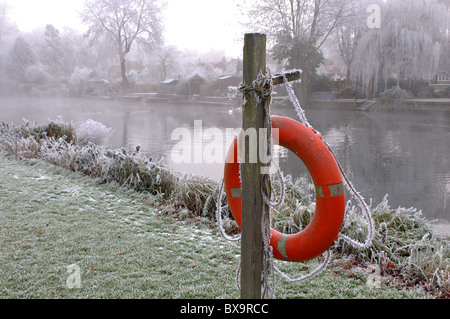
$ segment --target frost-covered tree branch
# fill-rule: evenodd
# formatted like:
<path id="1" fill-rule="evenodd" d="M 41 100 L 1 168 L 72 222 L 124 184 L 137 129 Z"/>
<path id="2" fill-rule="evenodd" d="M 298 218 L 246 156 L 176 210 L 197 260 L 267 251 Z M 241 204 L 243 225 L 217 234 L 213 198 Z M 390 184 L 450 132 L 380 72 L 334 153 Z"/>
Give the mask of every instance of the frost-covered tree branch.
<path id="1" fill-rule="evenodd" d="M 252 27 L 255 30 L 266 33 L 269 38 L 269 43 L 271 46 L 271 52 L 277 60 L 286 62 L 285 68 L 300 68 L 304 71 L 302 75 L 303 91 L 299 92 L 301 96 L 306 97 L 309 80 L 315 73 L 316 69 L 323 59 L 321 48 L 332 32 L 335 28 L 342 17 L 345 1 L 341 0 L 258 0 L 250 2 L 246 1 L 244 5 L 247 5 L 247 12 L 251 19 L 248 27 Z"/>
<path id="2" fill-rule="evenodd" d="M 162 42 L 162 10 L 165 4 L 161 1 L 153 0 L 86 0 L 82 14 L 83 21 L 89 26 L 88 36 L 94 39 L 101 37 L 106 37 L 116 44 L 120 61 L 123 84 L 125 89 L 129 89 L 129 83 L 126 72 L 125 62 L 125 58 L 135 43 L 158 44 Z"/>

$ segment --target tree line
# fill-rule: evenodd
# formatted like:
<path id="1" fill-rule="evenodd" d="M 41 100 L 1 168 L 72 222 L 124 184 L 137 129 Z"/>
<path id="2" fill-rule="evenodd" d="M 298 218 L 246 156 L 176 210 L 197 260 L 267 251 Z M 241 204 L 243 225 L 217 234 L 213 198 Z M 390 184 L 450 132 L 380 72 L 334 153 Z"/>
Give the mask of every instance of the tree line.
<path id="1" fill-rule="evenodd" d="M 360 90 L 366 96 L 371 97 L 382 85 L 386 90 L 394 78 L 399 85 L 401 80 L 427 80 L 439 70 L 450 72 L 450 0 L 244 0 L 237 2 L 236 9 L 243 14 L 242 32 L 265 32 L 268 36 L 269 53 L 283 69 L 299 68 L 303 70 L 302 85 L 297 88 L 298 94 L 305 99 L 310 93 L 319 67 L 326 57 L 339 61 L 345 71 L 346 87 Z M 84 34 L 69 28 L 59 30 L 49 23 L 45 29 L 26 34 L 19 31 L 9 19 L 6 5 L 0 3 L 0 86 L 3 91 L 20 88 L 24 90 L 53 81 L 78 81 L 94 74 L 104 77 L 116 66 L 117 86 L 126 92 L 135 81 L 154 83 L 163 80 L 168 76 L 183 76 L 201 73 L 207 77 L 213 78 L 225 70 L 218 70 L 207 57 L 202 64 L 198 55 L 182 52 L 175 47 L 169 47 L 164 44 L 164 18 L 165 2 L 158 0 L 85 0 L 81 17 L 89 30 Z M 140 73 L 132 72 L 134 64 L 139 64 Z M 235 67 L 229 73 L 238 72 Z"/>
<path id="2" fill-rule="evenodd" d="M 247 26 L 271 35 L 271 54 L 287 68 L 299 68 L 303 70 L 301 95 L 308 95 L 311 81 L 316 74 L 317 68 L 323 62 L 324 54 L 340 61 L 346 70 L 346 86 L 358 86 L 366 96 L 372 97 L 379 83 L 387 86 L 392 78 L 397 79 L 397 84 L 402 80 L 426 80 L 441 69 L 450 73 L 450 1 L 445 0 L 272 0 L 246 0 L 241 6 L 251 18 Z"/>
<path id="3" fill-rule="evenodd" d="M 57 86 L 55 93 L 66 94 L 67 86 L 79 84 L 93 78 L 109 79 L 110 94 L 121 94 L 137 84 L 156 84 L 170 77 L 185 80 L 199 73 L 205 80 L 212 81 L 224 73 L 233 74 L 239 71 L 239 61 L 229 58 L 224 61 L 223 52 L 213 51 L 206 53 L 183 51 L 174 46 L 166 45 L 163 40 L 162 2 L 150 0 L 89 0 L 85 2 L 81 16 L 85 24 L 89 26 L 88 31 L 83 33 L 69 27 L 59 30 L 50 24 L 27 33 L 21 32 L 9 18 L 8 9 L 4 4 L 0 4 L 0 93 L 30 93 L 33 89 Z"/>

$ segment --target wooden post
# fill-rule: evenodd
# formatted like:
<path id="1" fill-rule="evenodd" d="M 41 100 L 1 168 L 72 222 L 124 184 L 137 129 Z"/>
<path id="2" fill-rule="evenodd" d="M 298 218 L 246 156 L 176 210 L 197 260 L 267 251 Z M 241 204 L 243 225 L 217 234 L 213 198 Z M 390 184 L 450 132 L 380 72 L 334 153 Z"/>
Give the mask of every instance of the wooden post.
<path id="1" fill-rule="evenodd" d="M 243 157 L 241 157 L 242 205 L 242 215 L 241 227 L 242 231 L 241 242 L 241 299 L 261 299 L 261 283 L 263 250 L 262 231 L 261 225 L 262 217 L 263 199 L 261 191 L 262 179 L 261 169 L 262 165 L 259 156 L 259 138 L 260 128 L 266 127 L 266 113 L 264 110 L 264 102 L 258 103 L 253 92 L 244 92 L 243 119 L 243 127 L 244 132 L 255 129 L 258 137 L 257 141 L 251 140 L 244 142 L 245 149 L 241 150 Z M 254 80 L 256 80 L 260 71 L 264 76 L 266 72 L 266 37 L 264 34 L 253 33 L 245 35 L 244 44 L 244 58 L 243 62 L 244 66 L 244 85 L 251 86 Z M 256 143 L 257 157 L 256 163 L 250 163 L 250 143 Z"/>
<path id="2" fill-rule="evenodd" d="M 240 145 L 245 147 L 240 150 L 242 191 L 241 202 L 242 211 L 241 218 L 241 299 L 262 299 L 263 243 L 262 221 L 263 210 L 268 209 L 263 199 L 262 190 L 265 174 L 268 174 L 267 158 L 261 158 L 262 153 L 270 156 L 269 143 L 259 143 L 264 139 L 270 138 L 271 128 L 266 126 L 270 123 L 266 117 L 270 116 L 269 105 L 264 104 L 268 102 L 262 97 L 259 102 L 254 93 L 259 89 L 253 87 L 254 81 L 258 79 L 258 75 L 266 76 L 266 35 L 257 33 L 245 34 L 244 44 L 243 105 L 243 121 L 242 126 L 244 133 L 240 138 L 245 139 Z M 281 74 L 277 74 L 271 79 L 273 85 L 278 85 L 288 81 L 294 81 L 300 79 L 301 71 L 293 70 Z M 265 128 L 267 130 L 265 135 L 261 137 Z M 263 146 L 267 149 L 259 149 Z M 256 150 L 256 159 L 254 153 Z M 245 140 L 248 135 L 249 139 Z"/>

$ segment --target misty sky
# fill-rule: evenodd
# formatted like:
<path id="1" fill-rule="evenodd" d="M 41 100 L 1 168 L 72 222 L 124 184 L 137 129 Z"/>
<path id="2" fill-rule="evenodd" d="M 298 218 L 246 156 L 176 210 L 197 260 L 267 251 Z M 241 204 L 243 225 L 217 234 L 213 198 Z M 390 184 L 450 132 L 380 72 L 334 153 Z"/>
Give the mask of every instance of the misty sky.
<path id="1" fill-rule="evenodd" d="M 167 0 L 168 5 L 166 10 L 165 31 L 166 44 L 175 45 L 181 49 L 190 48 L 205 52 L 211 49 L 218 50 L 224 50 L 226 55 L 237 56 L 241 54 L 242 44 L 237 43 L 240 36 L 239 26 L 234 9 L 233 0 Z M 84 0 L 2 0 L 10 6 L 9 16 L 11 20 L 15 22 L 21 31 L 28 32 L 38 27 L 42 27 L 48 24 L 53 24 L 57 29 L 66 26 L 83 31 L 87 29 L 82 24 L 78 12 L 82 7 Z"/>

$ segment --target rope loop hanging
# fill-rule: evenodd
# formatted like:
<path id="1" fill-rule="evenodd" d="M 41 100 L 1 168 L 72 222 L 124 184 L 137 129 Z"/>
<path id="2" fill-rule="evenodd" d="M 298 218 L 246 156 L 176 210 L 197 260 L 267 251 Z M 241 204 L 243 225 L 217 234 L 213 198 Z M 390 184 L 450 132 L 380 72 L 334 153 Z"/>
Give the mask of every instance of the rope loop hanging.
<path id="1" fill-rule="evenodd" d="M 357 201 L 359 206 L 365 214 L 367 220 L 368 226 L 368 234 L 366 239 L 364 243 L 359 242 L 343 234 L 339 234 L 339 238 L 350 244 L 352 246 L 358 249 L 362 250 L 370 247 L 372 244 L 374 233 L 374 223 L 371 212 L 369 207 L 360 193 L 356 189 L 352 184 L 343 169 L 338 160 L 337 162 L 338 166 L 341 173 L 344 179 L 344 183 L 346 187 L 349 192 Z M 284 83 L 292 101 L 295 109 L 296 110 L 301 122 L 308 127 L 312 127 L 307 120 L 304 110 L 303 110 L 297 97 L 296 96 L 291 84 L 290 84 L 285 75 L 287 73 L 283 73 Z M 336 157 L 333 151 L 327 142 L 323 141 L 335 158 Z M 320 134 L 318 131 L 314 130 L 316 134 Z"/>

